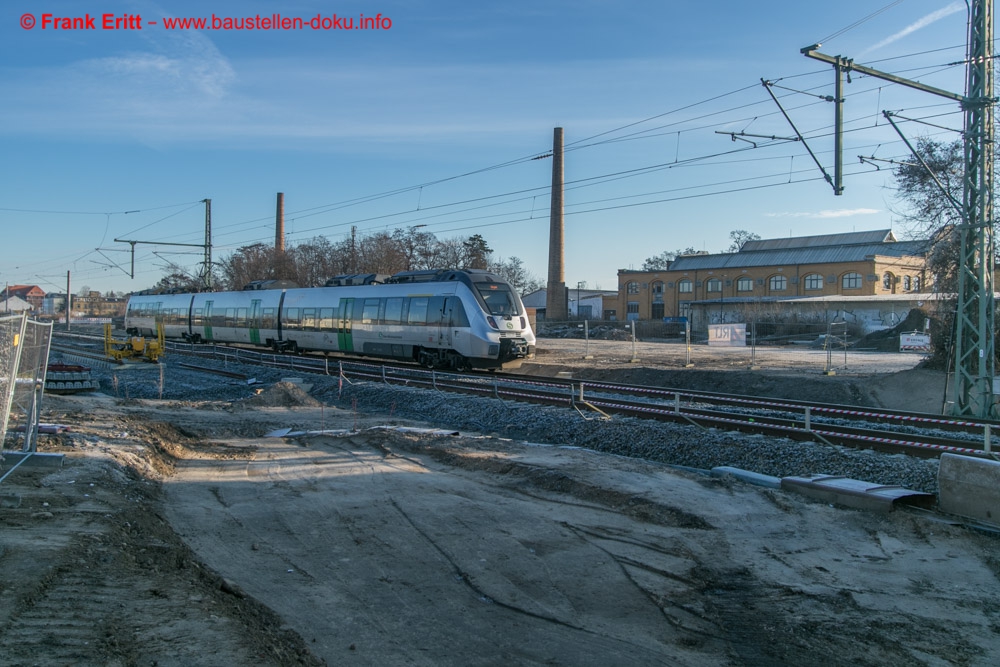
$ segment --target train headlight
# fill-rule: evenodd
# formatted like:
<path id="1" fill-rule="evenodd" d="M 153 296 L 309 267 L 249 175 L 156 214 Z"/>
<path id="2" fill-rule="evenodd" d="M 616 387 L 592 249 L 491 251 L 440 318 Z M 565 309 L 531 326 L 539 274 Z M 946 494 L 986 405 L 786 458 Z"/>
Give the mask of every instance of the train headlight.
<path id="1" fill-rule="evenodd" d="M 524 317 L 520 317 L 520 322 L 521 328 L 522 330 L 528 327 L 525 319 Z"/>
<path id="2" fill-rule="evenodd" d="M 491 327 L 495 329 L 499 330 L 499 328 L 493 316 L 487 316 L 487 320 Z"/>

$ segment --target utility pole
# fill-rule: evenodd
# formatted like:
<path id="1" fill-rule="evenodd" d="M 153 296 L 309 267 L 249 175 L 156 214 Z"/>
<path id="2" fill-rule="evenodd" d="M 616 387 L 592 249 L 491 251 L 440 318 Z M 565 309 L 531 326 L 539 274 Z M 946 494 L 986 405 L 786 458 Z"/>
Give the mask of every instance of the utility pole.
<path id="1" fill-rule="evenodd" d="M 961 203 L 960 252 L 958 271 L 958 296 L 955 330 L 955 373 L 952 413 L 959 416 L 992 417 L 994 413 L 993 381 L 995 376 L 994 317 L 993 152 L 994 129 L 993 52 L 992 0 L 972 0 L 967 52 L 966 95 L 961 95 L 856 64 L 850 59 L 818 53 L 819 44 L 803 48 L 803 55 L 834 65 L 838 80 L 838 99 L 841 99 L 839 80 L 842 74 L 854 71 L 959 102 L 964 112 L 964 160 L 963 199 Z M 838 140 L 841 133 L 838 121 Z"/>
<path id="2" fill-rule="evenodd" d="M 201 201 L 205 204 L 205 238 L 203 244 L 175 243 L 152 241 L 131 240 L 115 238 L 114 242 L 129 243 L 131 247 L 131 266 L 129 275 L 133 280 L 135 276 L 135 245 L 140 244 L 202 248 L 204 252 L 203 265 L 201 275 L 202 283 L 206 290 L 212 290 L 212 242 L 211 219 L 211 199 L 207 198 Z"/>
<path id="3" fill-rule="evenodd" d="M 211 199 L 207 197 L 204 201 L 205 205 L 205 234 L 204 253 L 203 282 L 206 289 L 210 291 L 212 288 L 212 247 L 211 216 Z"/>
<path id="4" fill-rule="evenodd" d="M 357 264 L 356 241 L 356 235 L 357 227 L 352 224 L 351 231 L 351 274 L 357 274 Z"/>
<path id="5" fill-rule="evenodd" d="M 71 286 L 71 280 L 70 282 L 71 274 L 69 270 L 67 272 L 67 278 L 66 311 L 66 331 L 69 332 L 71 328 L 71 304 L 72 298 L 70 286 Z"/>

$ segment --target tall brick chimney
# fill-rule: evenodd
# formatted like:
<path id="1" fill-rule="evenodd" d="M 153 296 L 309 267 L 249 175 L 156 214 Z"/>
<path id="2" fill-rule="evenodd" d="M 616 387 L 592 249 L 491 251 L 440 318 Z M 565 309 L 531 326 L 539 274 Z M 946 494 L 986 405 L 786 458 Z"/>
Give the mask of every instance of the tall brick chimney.
<path id="1" fill-rule="evenodd" d="M 277 193 L 276 214 L 276 224 L 275 249 L 277 254 L 283 254 L 285 250 L 284 212 L 284 193 Z"/>
<path id="2" fill-rule="evenodd" d="M 551 197 L 549 254 L 548 259 L 548 276 L 546 300 L 546 321 L 568 321 L 568 301 L 564 270 L 564 241 L 563 198 L 564 173 L 563 166 L 563 128 L 558 127 L 554 129 Z"/>

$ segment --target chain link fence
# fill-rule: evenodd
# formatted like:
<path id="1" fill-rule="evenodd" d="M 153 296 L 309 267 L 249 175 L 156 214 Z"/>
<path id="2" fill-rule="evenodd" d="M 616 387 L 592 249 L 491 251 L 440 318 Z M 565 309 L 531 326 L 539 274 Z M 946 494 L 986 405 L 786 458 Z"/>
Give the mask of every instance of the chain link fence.
<path id="1" fill-rule="evenodd" d="M 0 441 L 5 449 L 32 452 L 36 451 L 38 426 L 53 325 L 30 320 L 24 315 L 0 317 Z"/>

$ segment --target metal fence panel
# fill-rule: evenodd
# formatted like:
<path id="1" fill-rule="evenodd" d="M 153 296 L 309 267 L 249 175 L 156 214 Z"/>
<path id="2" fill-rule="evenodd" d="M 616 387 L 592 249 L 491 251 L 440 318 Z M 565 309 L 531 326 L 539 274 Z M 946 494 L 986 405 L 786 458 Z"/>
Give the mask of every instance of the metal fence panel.
<path id="1" fill-rule="evenodd" d="M 52 325 L 28 320 L 25 315 L 0 318 L 0 381 L 3 385 L 0 389 L 0 441 L 6 447 L 27 452 L 35 451 L 37 443 L 37 432 L 51 341 Z M 9 440 L 8 433 L 14 434 Z"/>

